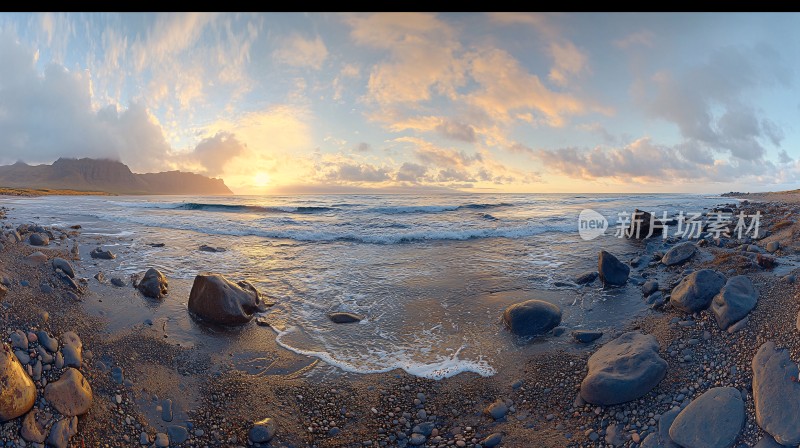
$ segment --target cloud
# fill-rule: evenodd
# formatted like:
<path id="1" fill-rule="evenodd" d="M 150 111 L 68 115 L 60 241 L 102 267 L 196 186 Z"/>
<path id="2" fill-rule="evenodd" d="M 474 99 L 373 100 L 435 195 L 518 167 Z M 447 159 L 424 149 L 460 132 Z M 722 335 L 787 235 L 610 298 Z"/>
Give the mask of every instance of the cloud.
<path id="1" fill-rule="evenodd" d="M 326 180 L 331 181 L 340 181 L 362 183 L 360 182 L 370 183 L 386 181 L 390 179 L 386 168 L 381 168 L 368 164 L 345 163 L 336 167 L 327 174 Z"/>
<path id="2" fill-rule="evenodd" d="M 613 44 L 618 47 L 624 49 L 639 46 L 652 47 L 655 36 L 653 32 L 647 30 L 643 30 L 628 35 L 620 39 L 615 40 Z"/>
<path id="3" fill-rule="evenodd" d="M 411 182 L 415 183 L 423 181 L 429 169 L 423 165 L 410 162 L 405 162 L 400 166 L 395 175 L 395 180 L 402 182 Z"/>
<path id="4" fill-rule="evenodd" d="M 580 50 L 570 41 L 559 41 L 550 43 L 550 52 L 555 64 L 550 71 L 549 76 L 550 80 L 558 85 L 563 86 L 567 84 L 570 77 L 578 75 L 586 70 L 588 58 L 586 54 Z"/>
<path id="5" fill-rule="evenodd" d="M 368 152 L 372 150 L 372 148 L 370 144 L 365 142 L 360 143 L 354 147 L 354 150 L 358 152 Z"/>
<path id="6" fill-rule="evenodd" d="M 444 119 L 436 126 L 436 130 L 439 134 L 452 139 L 470 143 L 476 142 L 476 135 L 473 127 L 465 123 Z"/>
<path id="7" fill-rule="evenodd" d="M 778 53 L 767 45 L 757 45 L 752 47 L 727 47 L 714 51 L 705 62 L 678 73 L 660 72 L 652 77 L 652 90 L 639 91 L 639 100 L 650 115 L 674 123 L 684 138 L 715 151 L 726 151 L 737 160 L 760 161 L 766 154 L 765 143 L 779 146 L 783 136 L 780 128 L 770 121 L 761 117 L 761 113 L 748 101 L 755 90 L 777 85 L 788 86 L 791 81 L 791 71 L 785 67 Z"/>
<path id="8" fill-rule="evenodd" d="M 198 162 L 203 168 L 203 173 L 213 177 L 222 174 L 228 161 L 244 153 L 247 149 L 247 145 L 238 140 L 235 135 L 229 132 L 221 131 L 216 133 L 213 137 L 208 137 L 203 139 L 188 156 L 189 159 Z"/>
<path id="9" fill-rule="evenodd" d="M 278 49 L 274 51 L 273 57 L 280 62 L 295 67 L 306 67 L 320 70 L 328 55 L 328 50 L 320 36 L 310 39 L 298 34 L 295 34 L 284 40 Z"/>

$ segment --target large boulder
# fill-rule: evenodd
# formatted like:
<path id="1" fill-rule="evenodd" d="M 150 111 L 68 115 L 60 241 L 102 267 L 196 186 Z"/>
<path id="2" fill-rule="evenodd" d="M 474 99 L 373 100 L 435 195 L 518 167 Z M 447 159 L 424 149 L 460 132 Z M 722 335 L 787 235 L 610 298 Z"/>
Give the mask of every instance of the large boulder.
<path id="1" fill-rule="evenodd" d="M 691 313 L 703 310 L 708 308 L 713 298 L 720 290 L 726 282 L 725 276 L 715 271 L 708 269 L 703 269 L 692 273 L 683 278 L 679 284 L 672 291 L 670 301 L 675 307 L 687 313 Z"/>
<path id="2" fill-rule="evenodd" d="M 632 215 L 632 219 L 627 231 L 631 238 L 638 239 L 643 239 L 649 236 L 662 235 L 663 227 L 660 219 L 654 217 L 651 213 L 636 209 Z M 651 226 L 652 228 L 652 235 L 651 232 Z"/>
<path id="3" fill-rule="evenodd" d="M 697 246 L 692 242 L 685 242 L 676 245 L 669 249 L 662 258 L 661 261 L 664 265 L 669 266 L 677 265 L 686 262 L 695 255 Z"/>
<path id="4" fill-rule="evenodd" d="M 69 367 L 61 376 L 57 381 L 46 384 L 44 395 L 45 399 L 59 412 L 63 415 L 70 417 L 85 414 L 89 409 L 92 402 L 93 396 L 91 387 L 89 383 L 77 369 Z"/>
<path id="5" fill-rule="evenodd" d="M 744 424 L 745 418 L 745 407 L 741 394 L 738 389 L 731 387 L 717 387 L 710 389 L 693 401 L 677 416 L 669 430 L 670 438 L 680 446 L 702 448 L 727 448 L 733 445 Z"/>
<path id="6" fill-rule="evenodd" d="M 139 283 L 137 287 L 140 292 L 147 297 L 159 299 L 168 293 L 168 283 L 166 277 L 161 272 L 153 268 L 148 269 L 143 278 Z"/>
<path id="7" fill-rule="evenodd" d="M 247 323 L 259 309 L 260 300 L 258 291 L 247 281 L 241 281 L 237 283 L 233 283 L 220 274 L 198 274 L 195 279 L 190 294 L 188 309 L 197 317 L 207 322 L 225 325 L 239 325 Z"/>
<path id="8" fill-rule="evenodd" d="M 723 331 L 733 324 L 742 319 L 755 307 L 758 297 L 758 293 L 749 278 L 745 276 L 735 276 L 728 280 L 717 295 L 713 299 L 710 307 L 716 318 L 718 324 Z"/>
<path id="9" fill-rule="evenodd" d="M 599 277 L 604 285 L 609 285 L 620 286 L 625 284 L 628 278 L 630 271 L 630 267 L 618 260 L 615 256 L 604 250 L 600 250 L 598 258 L 598 267 Z"/>
<path id="10" fill-rule="evenodd" d="M 774 438 L 779 444 L 787 446 L 800 446 L 800 383 L 798 379 L 800 372 L 797 365 L 790 359 L 789 352 L 785 349 L 778 350 L 774 342 L 768 341 L 761 346 L 752 360 L 753 377 L 752 386 L 757 424 Z"/>
<path id="11" fill-rule="evenodd" d="M 659 346 L 655 336 L 635 332 L 628 332 L 607 343 L 591 356 L 588 361 L 588 374 L 581 383 L 580 394 L 585 402 L 605 406 L 619 404 L 640 398 L 649 392 L 664 378 L 668 364 L 658 354 Z"/>
<path id="12" fill-rule="evenodd" d="M 0 389 L 0 421 L 7 421 L 18 417 L 26 413 L 33 407 L 36 397 L 36 388 L 33 382 L 7 344 L 3 343 L 2 351 L 0 354 L 0 383 L 2 386 Z"/>
<path id="13" fill-rule="evenodd" d="M 558 326 L 561 320 L 562 313 L 559 307 L 551 303 L 539 300 L 529 300 L 524 302 L 513 304 L 506 309 L 503 315 L 503 321 L 506 327 L 513 333 L 520 336 L 531 336 L 543 334 Z"/>

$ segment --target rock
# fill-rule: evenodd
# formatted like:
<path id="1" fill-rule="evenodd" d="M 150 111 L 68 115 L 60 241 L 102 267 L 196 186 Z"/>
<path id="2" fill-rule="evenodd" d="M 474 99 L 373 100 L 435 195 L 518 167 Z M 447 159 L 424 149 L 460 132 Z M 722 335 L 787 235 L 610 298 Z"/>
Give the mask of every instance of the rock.
<path id="1" fill-rule="evenodd" d="M 661 260 L 662 263 L 667 266 L 671 266 L 681 264 L 689 260 L 695 255 L 697 246 L 692 242 L 684 242 L 674 246 L 668 250 Z"/>
<path id="2" fill-rule="evenodd" d="M 43 234 L 34 233 L 29 236 L 29 241 L 31 245 L 36 246 L 46 246 L 50 243 L 48 236 Z"/>
<path id="3" fill-rule="evenodd" d="M 481 443 L 482 447 L 491 448 L 498 446 L 501 442 L 503 437 L 502 433 L 496 433 L 491 434 L 484 439 Z"/>
<path id="4" fill-rule="evenodd" d="M 683 409 L 673 422 L 669 431 L 670 437 L 677 444 L 686 447 L 709 448 L 727 448 L 732 446 L 743 426 L 745 419 L 745 407 L 740 391 L 732 387 L 716 387 L 708 390 Z"/>
<path id="5" fill-rule="evenodd" d="M 26 413 L 32 408 L 36 398 L 36 387 L 20 363 L 7 344 L 3 343 L 2 353 L 0 353 L 0 384 L 2 384 L 2 388 L 0 388 L 0 421 L 4 422 L 18 417 Z"/>
<path id="6" fill-rule="evenodd" d="M 684 312 L 691 313 L 707 309 L 716 294 L 718 293 L 725 283 L 726 279 L 724 275 L 709 269 L 703 269 L 698 271 L 693 272 L 682 279 L 680 283 L 672 290 L 670 301 L 675 307 Z"/>
<path id="7" fill-rule="evenodd" d="M 124 280 L 121 279 L 117 277 L 113 277 L 110 282 L 111 282 L 112 285 L 118 287 L 123 287 L 127 286 Z"/>
<path id="8" fill-rule="evenodd" d="M 625 443 L 624 436 L 624 426 L 620 424 L 610 424 L 606 429 L 606 433 L 604 439 L 607 445 L 612 447 L 617 446 L 621 446 Z"/>
<path id="9" fill-rule="evenodd" d="M 151 442 L 147 433 L 143 431 L 143 432 L 140 433 L 140 445 L 147 445 Z"/>
<path id="10" fill-rule="evenodd" d="M 168 435 L 164 433 L 157 433 L 155 439 L 155 446 L 161 448 L 165 448 L 169 446 L 170 442 Z"/>
<path id="11" fill-rule="evenodd" d="M 409 438 L 409 444 L 413 446 L 418 446 L 422 445 L 426 442 L 427 438 L 423 435 L 418 433 L 412 433 L 410 437 Z"/>
<path id="12" fill-rule="evenodd" d="M 21 330 L 17 330 L 10 334 L 10 339 L 12 348 L 15 348 L 27 351 L 29 346 L 29 342 L 27 337 L 25 333 Z"/>
<path id="13" fill-rule="evenodd" d="M 167 428 L 167 434 L 169 439 L 171 443 L 178 444 L 184 443 L 189 437 L 188 431 L 185 427 L 177 425 L 172 425 Z"/>
<path id="14" fill-rule="evenodd" d="M 658 291 L 659 285 L 657 281 L 655 280 L 648 280 L 641 287 L 644 297 L 648 297 L 649 296 L 657 291 Z"/>
<path id="15" fill-rule="evenodd" d="M 777 443 L 771 436 L 767 435 L 760 439 L 760 441 L 753 448 L 785 448 L 785 446 Z"/>
<path id="16" fill-rule="evenodd" d="M 658 431 L 650 434 L 642 443 L 641 448 L 682 448 L 672 441 L 669 435 L 669 430 L 675 419 L 680 412 L 682 408 L 674 407 L 663 414 L 659 420 Z"/>
<path id="17" fill-rule="evenodd" d="M 626 235 L 630 235 L 632 238 L 639 239 L 643 239 L 649 236 L 661 235 L 663 230 L 660 219 L 654 217 L 651 213 L 637 209 L 634 212 L 631 216 L 631 223 L 626 231 Z M 651 224 L 653 224 L 651 235 Z"/>
<path id="18" fill-rule="evenodd" d="M 47 262 L 47 256 L 41 252 L 37 251 L 25 257 L 25 262 L 30 265 L 39 265 L 43 264 Z"/>
<path id="19" fill-rule="evenodd" d="M 767 252 L 773 253 L 780 249 L 780 243 L 777 241 L 768 242 L 765 248 Z"/>
<path id="20" fill-rule="evenodd" d="M 730 335 L 744 328 L 747 324 L 749 320 L 749 316 L 747 316 L 742 319 L 736 322 L 728 327 L 727 331 Z"/>
<path id="21" fill-rule="evenodd" d="M 166 277 L 159 271 L 151 267 L 145 274 L 143 278 L 139 283 L 137 287 L 140 292 L 147 297 L 159 299 L 168 293 L 168 283 Z"/>
<path id="22" fill-rule="evenodd" d="M 260 301 L 258 292 L 249 282 L 243 281 L 236 283 L 231 282 L 221 275 L 217 274 L 201 274 L 196 276 L 190 294 L 188 305 L 189 311 L 201 319 L 208 322 L 225 325 L 241 325 L 250 321 L 254 313 L 258 311 Z"/>
<path id="23" fill-rule="evenodd" d="M 116 366 L 111 369 L 111 375 L 114 382 L 114 383 L 118 384 L 122 384 L 124 380 L 124 371 L 122 367 Z"/>
<path id="24" fill-rule="evenodd" d="M 39 343 L 42 346 L 52 353 L 58 351 L 59 343 L 57 339 L 52 337 L 45 331 L 41 330 L 36 333 Z"/>
<path id="25" fill-rule="evenodd" d="M 200 251 L 215 253 L 220 252 L 224 252 L 227 250 L 221 247 L 213 247 L 206 245 L 201 245 L 199 248 Z"/>
<path id="26" fill-rule="evenodd" d="M 78 432 L 78 418 L 74 416 L 71 418 L 67 418 L 60 420 L 54 424 L 50 431 L 49 435 L 47 439 L 47 444 L 56 448 L 68 448 L 70 439 Z"/>
<path id="27" fill-rule="evenodd" d="M 108 260 L 115 259 L 116 255 L 109 250 L 104 250 L 100 247 L 96 247 L 98 248 L 93 249 L 90 253 L 91 258 Z"/>
<path id="28" fill-rule="evenodd" d="M 573 280 L 578 285 L 588 284 L 593 282 L 597 279 L 598 275 L 598 271 L 588 271 L 581 274 Z"/>
<path id="29" fill-rule="evenodd" d="M 76 333 L 70 331 L 63 334 L 62 337 L 63 346 L 62 351 L 64 364 L 69 367 L 81 368 L 82 364 L 82 342 Z"/>
<path id="30" fill-rule="evenodd" d="M 173 419 L 172 399 L 166 399 L 162 401 L 162 406 L 161 417 L 163 421 L 167 422 L 171 422 Z"/>
<path id="31" fill-rule="evenodd" d="M 20 431 L 21 437 L 28 442 L 40 443 L 44 443 L 48 434 L 48 428 L 51 424 L 52 416 L 49 414 L 44 412 L 37 408 L 33 408 L 30 412 L 28 412 L 22 421 Z"/>
<path id="32" fill-rule="evenodd" d="M 744 318 L 755 306 L 757 302 L 758 294 L 749 278 L 745 276 L 736 276 L 729 279 L 719 292 L 713 299 L 710 307 L 716 318 L 718 324 L 723 331 L 736 322 Z"/>
<path id="33" fill-rule="evenodd" d="M 604 286 L 609 285 L 620 286 L 625 284 L 628 278 L 630 271 L 630 267 L 618 260 L 615 256 L 604 250 L 600 250 L 598 258 L 598 267 L 599 277 Z"/>
<path id="34" fill-rule="evenodd" d="M 540 300 L 530 300 L 514 304 L 505 309 L 503 316 L 503 321 L 506 327 L 513 333 L 520 336 L 530 336 L 544 334 L 556 327 L 560 323 L 562 314 L 559 307 L 551 303 Z"/>
<path id="35" fill-rule="evenodd" d="M 353 323 L 360 322 L 364 317 L 357 314 L 346 312 L 336 312 L 329 314 L 329 318 L 332 322 L 341 324 L 346 323 Z"/>
<path id="36" fill-rule="evenodd" d="M 93 277 L 100 283 L 105 283 L 106 279 L 104 274 L 102 273 L 104 272 L 99 272 Z"/>
<path id="37" fill-rule="evenodd" d="M 274 436 L 276 432 L 276 424 L 272 418 L 266 418 L 255 423 L 248 433 L 248 439 L 254 443 L 265 443 L 270 441 Z"/>
<path id="38" fill-rule="evenodd" d="M 503 419 L 508 412 L 509 408 L 503 400 L 498 399 L 487 407 L 484 411 L 484 413 L 490 416 L 495 420 L 499 420 Z"/>
<path id="39" fill-rule="evenodd" d="M 93 396 L 91 387 L 88 382 L 78 370 L 74 368 L 67 368 L 66 370 L 56 382 L 48 383 L 45 388 L 44 397 L 57 411 L 66 416 L 76 416 L 86 413 L 90 408 Z"/>
<path id="40" fill-rule="evenodd" d="M 607 406 L 626 402 L 640 398 L 650 391 L 664 378 L 668 364 L 658 354 L 659 346 L 655 336 L 635 332 L 628 332 L 607 343 L 591 356 L 588 361 L 588 373 L 581 384 L 580 395 L 588 403 Z"/>
<path id="41" fill-rule="evenodd" d="M 30 361 L 30 356 L 29 356 L 27 351 L 17 350 L 14 353 L 17 358 L 21 364 L 25 365 L 29 363 Z"/>
<path id="42" fill-rule="evenodd" d="M 603 336 L 603 332 L 599 331 L 583 330 L 576 330 L 571 333 L 573 337 L 577 342 L 586 343 L 593 342 Z"/>
<path id="43" fill-rule="evenodd" d="M 53 258 L 51 262 L 54 269 L 59 269 L 71 278 L 75 278 L 75 273 L 73 267 L 70 262 L 62 258 L 57 257 Z"/>
<path id="44" fill-rule="evenodd" d="M 800 384 L 797 380 L 800 373 L 797 365 L 790 359 L 789 352 L 785 349 L 777 349 L 774 342 L 768 341 L 761 346 L 752 360 L 753 377 L 752 382 L 753 397 L 755 405 L 756 421 L 761 428 L 772 436 L 779 444 L 789 446 L 796 446 L 800 444 L 800 426 L 796 418 L 800 413 Z"/>

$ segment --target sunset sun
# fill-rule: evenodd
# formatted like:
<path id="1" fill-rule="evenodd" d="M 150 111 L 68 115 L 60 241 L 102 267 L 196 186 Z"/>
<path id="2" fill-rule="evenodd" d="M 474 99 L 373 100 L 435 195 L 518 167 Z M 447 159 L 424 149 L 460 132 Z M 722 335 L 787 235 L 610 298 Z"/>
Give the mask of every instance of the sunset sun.
<path id="1" fill-rule="evenodd" d="M 253 176 L 253 185 L 257 187 L 264 187 L 269 184 L 271 179 L 268 173 L 263 172 L 259 172 Z"/>

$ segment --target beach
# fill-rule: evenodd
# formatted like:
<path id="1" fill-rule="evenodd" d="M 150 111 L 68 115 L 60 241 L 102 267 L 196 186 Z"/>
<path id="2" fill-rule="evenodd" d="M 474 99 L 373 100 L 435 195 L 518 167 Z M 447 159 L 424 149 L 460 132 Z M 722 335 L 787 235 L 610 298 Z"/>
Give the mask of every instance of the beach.
<path id="1" fill-rule="evenodd" d="M 11 344 L 18 329 L 28 336 L 31 367 L 59 352 L 40 348 L 39 330 L 56 337 L 65 352 L 71 331 L 79 336 L 83 358 L 78 369 L 92 387 L 89 411 L 79 415 L 69 446 L 261 446 L 290 447 L 419 446 L 519 447 L 606 446 L 657 446 L 665 431 L 662 416 L 680 413 L 711 389 L 734 387 L 744 407 L 744 421 L 734 442 L 753 446 L 767 434 L 756 421 L 752 362 L 759 348 L 768 340 L 787 348 L 795 361 L 800 351 L 794 271 L 798 261 L 794 235 L 798 206 L 777 196 L 739 202 L 722 198 L 698 198 L 690 207 L 708 212 L 717 205 L 761 216 L 762 232 L 754 238 L 695 239 L 688 259 L 667 266 L 664 253 L 686 241 L 659 236 L 636 242 L 611 237 L 578 245 L 575 217 L 584 206 L 610 202 L 605 198 L 577 198 L 569 219 L 542 222 L 543 213 L 515 224 L 522 198 L 475 200 L 473 196 L 445 206 L 395 204 L 389 213 L 400 218 L 373 222 L 408 226 L 396 242 L 374 241 L 378 234 L 365 227 L 345 228 L 341 237 L 331 238 L 332 229 L 341 228 L 336 204 L 306 205 L 330 210 L 284 209 L 277 216 L 287 231 L 313 221 L 325 231 L 276 234 L 263 226 L 234 235 L 189 229 L 177 218 L 154 224 L 159 215 L 172 216 L 209 204 L 168 199 L 117 205 L 136 222 L 70 215 L 48 202 L 5 202 L 0 269 L 5 287 L 3 337 Z M 654 337 L 664 376 L 641 395 L 620 404 L 589 404 L 580 395 L 591 355 L 630 331 Z M 212 326 L 191 316 L 186 306 L 196 274 L 218 272 L 234 281 L 251 280 L 267 306 L 243 326 Z M 688 312 L 670 301 L 682 279 L 707 268 L 729 279 L 743 274 L 757 290 L 757 304 L 724 330 L 709 309 Z M 533 298 L 556 304 L 563 314 L 559 325 L 532 339 L 517 339 L 505 328 L 501 317 L 508 306 Z M 614 253 L 630 270 L 621 287 L 604 286 L 600 278 L 578 285 L 579 273 L 598 270 L 598 251 Z M 47 383 L 57 382 L 71 368 L 51 361 L 35 381 L 38 396 L 34 407 L 58 420 L 69 419 L 44 398 Z M 164 271 L 169 287 L 165 297 L 150 298 L 134 287 L 151 266 Z M 676 203 L 671 213 L 687 198 L 610 198 L 615 205 L 603 214 Z M 187 218 L 213 229 L 221 226 L 205 219 L 226 219 L 228 231 L 244 227 L 227 211 Z M 23 417 L 3 425 L 3 439 L 15 446 L 26 446 L 20 433 Z M 440 231 L 438 239 L 423 238 L 443 222 L 467 222 L 469 235 Z M 388 302 L 368 301 L 370 295 L 402 302 L 390 314 L 413 316 L 406 321 L 377 317 Z M 325 319 L 332 312 L 350 312 L 363 318 L 364 323 L 336 324 Z M 417 323 L 449 323 L 452 329 L 425 333 L 403 332 Z M 361 222 L 388 212 L 360 204 Z M 599 340 L 577 342 L 573 331 L 600 332 Z M 573 258 L 539 250 L 562 242 Z M 340 270 L 325 276 L 332 259 L 348 259 Z M 90 255 L 97 246 L 115 253 L 112 260 Z M 268 262 L 231 264 L 230 254 Z M 69 262 L 76 274 L 68 280 L 57 257 Z M 518 259 L 500 257 L 523 247 L 529 251 Z M 35 233 L 49 236 L 46 245 L 33 245 Z M 336 297 L 336 306 L 319 307 L 324 296 Z M 368 339 L 379 330 L 394 344 Z M 270 211 L 246 209 L 257 221 Z M 533 202 L 525 204 L 525 213 L 541 212 Z M 421 219 L 412 217 L 432 213 L 442 217 Z M 412 275 L 415 270 L 431 270 L 429 275 Z M 367 298 L 353 295 L 359 288 Z M 368 348 L 369 356 L 355 356 Z"/>

